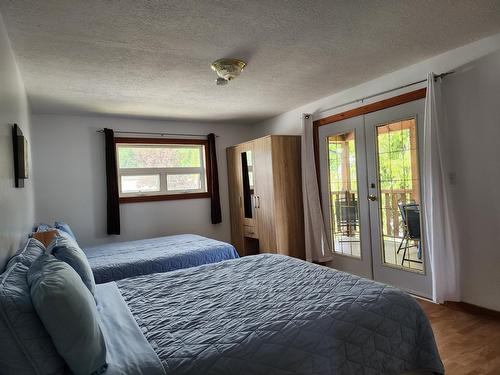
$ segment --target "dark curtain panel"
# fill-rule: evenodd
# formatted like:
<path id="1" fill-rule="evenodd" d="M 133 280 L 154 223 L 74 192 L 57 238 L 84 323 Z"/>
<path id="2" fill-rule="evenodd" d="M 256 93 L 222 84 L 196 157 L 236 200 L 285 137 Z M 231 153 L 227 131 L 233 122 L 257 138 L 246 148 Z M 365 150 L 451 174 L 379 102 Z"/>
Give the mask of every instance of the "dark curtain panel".
<path id="1" fill-rule="evenodd" d="M 209 175 L 211 198 L 211 218 L 212 224 L 217 224 L 222 222 L 222 217 L 220 199 L 218 173 L 217 160 L 215 140 L 216 136 L 212 133 L 208 135 L 208 160 L 210 176 Z"/>
<path id="2" fill-rule="evenodd" d="M 120 233 L 120 223 L 119 200 L 117 166 L 114 133 L 112 129 L 104 128 L 105 140 L 105 150 L 106 172 L 107 194 L 107 233 L 119 235 Z"/>

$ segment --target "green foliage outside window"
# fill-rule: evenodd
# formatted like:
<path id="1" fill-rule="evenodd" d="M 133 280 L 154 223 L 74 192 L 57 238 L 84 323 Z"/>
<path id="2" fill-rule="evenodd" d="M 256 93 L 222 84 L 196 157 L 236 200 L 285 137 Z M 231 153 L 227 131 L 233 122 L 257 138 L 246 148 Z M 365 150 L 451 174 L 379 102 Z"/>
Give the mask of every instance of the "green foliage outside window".
<path id="1" fill-rule="evenodd" d="M 197 147 L 147 147 L 119 146 L 118 150 L 119 168 L 155 168 L 178 167 L 200 167 L 200 149 Z"/>
<path id="2" fill-rule="evenodd" d="M 381 189 L 385 190 L 412 189 L 411 153 L 410 146 L 410 129 L 404 129 L 379 134 L 377 138 L 378 144 L 378 158 Z M 333 142 L 328 145 L 329 153 L 330 188 L 332 192 L 342 191 L 342 161 L 344 151 L 343 142 Z M 351 181 L 351 190 L 356 190 L 356 165 L 355 144 L 354 140 L 348 141 L 350 173 Z"/>
<path id="3" fill-rule="evenodd" d="M 410 146 L 410 129 L 402 129 L 404 130 L 386 132 L 378 135 L 378 158 L 381 189 L 385 190 L 412 189 L 411 153 Z"/>

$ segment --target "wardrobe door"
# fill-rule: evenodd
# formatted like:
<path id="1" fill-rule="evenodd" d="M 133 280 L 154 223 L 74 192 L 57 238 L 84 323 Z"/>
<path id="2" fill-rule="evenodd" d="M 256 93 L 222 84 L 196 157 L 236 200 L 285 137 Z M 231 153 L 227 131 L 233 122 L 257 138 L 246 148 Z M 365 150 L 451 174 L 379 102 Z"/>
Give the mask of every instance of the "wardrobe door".
<path id="1" fill-rule="evenodd" d="M 274 208 L 275 227 L 277 242 L 277 249 L 278 253 L 303 259 L 305 258 L 304 230 L 304 219 L 302 193 L 301 156 L 301 136 L 272 136 L 273 173 L 274 187 Z"/>
<path id="2" fill-rule="evenodd" d="M 276 252 L 276 238 L 274 214 L 273 170 L 271 142 L 270 136 L 254 140 L 254 160 L 255 164 L 254 168 L 255 184 L 256 214 L 260 252 Z"/>
<path id="3" fill-rule="evenodd" d="M 237 250 L 240 256 L 246 255 L 244 250 L 243 227 L 242 198 L 243 192 L 241 166 L 241 155 L 239 147 L 231 147 L 226 150 L 227 155 L 228 175 L 229 198 L 231 222 L 231 235 L 232 243 Z"/>

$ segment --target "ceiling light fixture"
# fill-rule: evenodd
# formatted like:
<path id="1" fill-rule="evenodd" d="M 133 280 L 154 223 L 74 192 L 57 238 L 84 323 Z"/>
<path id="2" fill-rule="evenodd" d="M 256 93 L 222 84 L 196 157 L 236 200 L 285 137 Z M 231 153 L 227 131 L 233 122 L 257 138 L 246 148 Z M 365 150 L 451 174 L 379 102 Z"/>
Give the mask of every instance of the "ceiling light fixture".
<path id="1" fill-rule="evenodd" d="M 219 77 L 217 78 L 216 83 L 219 87 L 227 84 L 231 80 L 239 76 L 243 69 L 246 67 L 247 63 L 241 60 L 237 59 L 226 59 L 225 58 L 214 61 L 211 65 L 212 70 L 216 72 Z"/>

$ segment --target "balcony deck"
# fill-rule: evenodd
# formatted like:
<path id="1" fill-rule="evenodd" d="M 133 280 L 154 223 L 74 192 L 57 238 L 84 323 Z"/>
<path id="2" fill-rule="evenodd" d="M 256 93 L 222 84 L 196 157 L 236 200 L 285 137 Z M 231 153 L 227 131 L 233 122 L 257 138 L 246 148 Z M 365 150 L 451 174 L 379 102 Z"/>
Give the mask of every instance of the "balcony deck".
<path id="1" fill-rule="evenodd" d="M 392 190 L 381 190 L 380 205 L 381 230 L 384 237 L 383 262 L 386 264 L 408 270 L 424 272 L 423 264 L 415 262 L 406 261 L 402 264 L 404 249 L 397 253 L 398 248 L 404 236 L 404 225 L 398 205 L 401 203 L 415 202 L 418 196 L 413 189 L 390 189 Z M 331 193 L 331 221 L 333 221 L 336 227 L 335 239 L 336 241 L 334 248 L 337 253 L 350 256 L 360 257 L 359 236 L 359 218 L 357 193 L 353 191 L 336 191 Z M 410 259 L 416 261 L 420 260 L 417 255 L 418 249 L 415 241 L 410 241 L 410 246 L 407 252 L 406 259 Z"/>
<path id="2" fill-rule="evenodd" d="M 403 248 L 397 255 L 397 250 L 402 239 L 403 238 L 389 238 L 384 241 L 384 259 L 386 264 L 403 269 L 423 272 L 424 270 L 423 264 L 405 261 L 402 267 L 401 263 L 403 256 Z M 357 257 L 361 257 L 359 238 L 343 236 L 334 245 L 335 253 L 350 256 Z M 416 246 L 412 246 L 408 250 L 407 258 L 418 261 L 418 250 Z"/>

